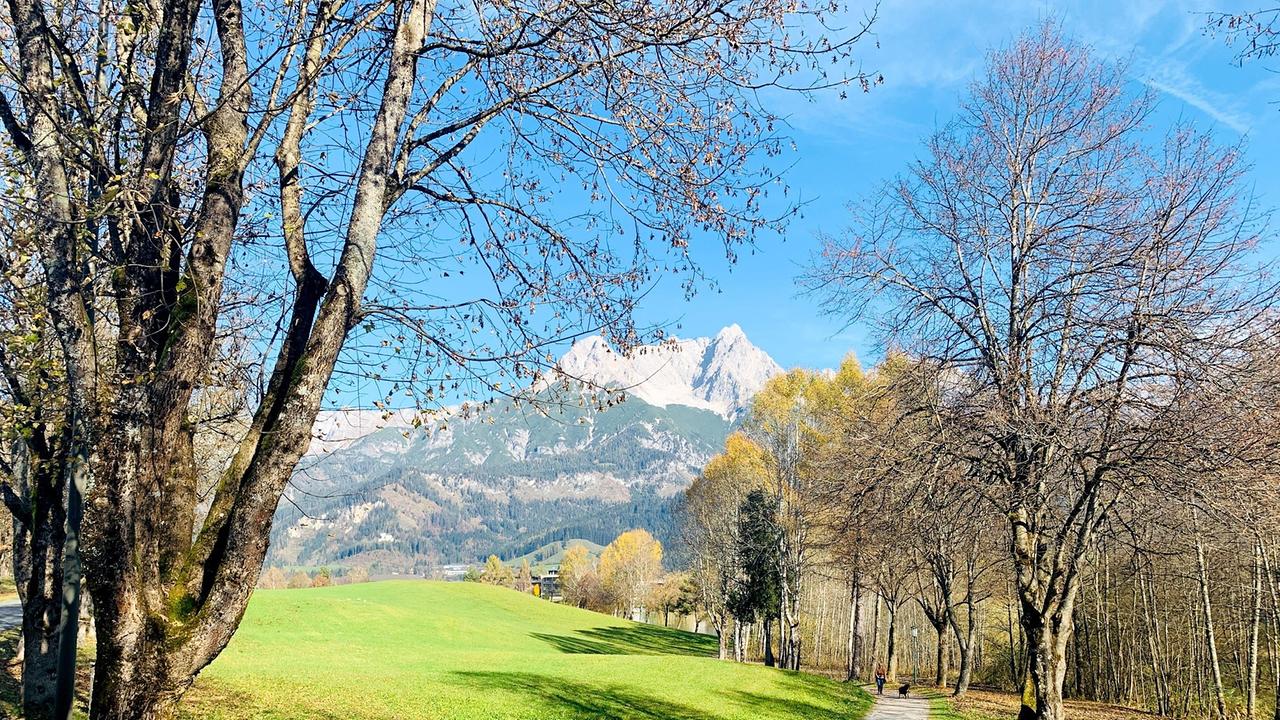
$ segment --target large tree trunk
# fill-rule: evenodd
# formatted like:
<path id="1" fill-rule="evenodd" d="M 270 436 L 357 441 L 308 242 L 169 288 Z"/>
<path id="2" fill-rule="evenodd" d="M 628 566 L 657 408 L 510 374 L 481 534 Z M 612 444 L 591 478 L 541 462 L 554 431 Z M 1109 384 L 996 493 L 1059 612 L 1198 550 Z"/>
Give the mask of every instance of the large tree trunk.
<path id="1" fill-rule="evenodd" d="M 962 697 L 967 693 L 972 677 L 972 671 L 973 655 L 971 647 L 966 647 L 960 654 L 960 666 L 958 671 L 956 683 L 952 693 L 954 697 Z"/>
<path id="2" fill-rule="evenodd" d="M 24 716 L 30 720 L 44 720 L 54 718 L 54 701 L 57 682 L 58 632 L 61 606 L 60 599 L 61 582 L 60 557 L 60 553 L 49 547 L 48 542 L 34 538 L 28 546 L 17 545 L 16 559 L 20 561 L 15 567 L 22 604 L 22 674 L 21 697 Z"/>
<path id="3" fill-rule="evenodd" d="M 1075 569 L 1088 538 L 1078 539 L 1074 551 L 1064 550 L 1060 553 L 1049 553 L 1035 529 L 1034 513 L 1023 508 L 1011 515 L 1014 544 L 1015 578 L 1019 598 L 1020 620 L 1026 644 L 1027 674 L 1019 720 L 1060 720 L 1064 718 L 1063 691 L 1067 668 L 1067 649 L 1073 629 L 1075 600 L 1079 589 L 1080 575 Z M 1047 555 L 1059 555 L 1052 563 L 1046 561 Z"/>
<path id="4" fill-rule="evenodd" d="M 967 627 L 963 634 L 953 612 L 951 622 L 960 652 L 960 665 L 957 679 L 953 694 L 956 698 L 962 696 L 967 692 L 971 679 L 977 632 L 976 611 L 976 604 L 971 596 L 965 602 L 967 610 Z"/>
<path id="5" fill-rule="evenodd" d="M 947 614 L 947 620 L 953 631 L 959 651 L 960 665 L 953 696 L 960 697 L 966 693 L 970 684 L 977 641 L 977 602 L 975 596 L 975 586 L 978 581 L 978 558 L 976 550 L 970 554 L 966 564 L 965 591 L 961 604 L 965 607 L 966 627 L 962 633 L 956 612 L 952 609 Z"/>
<path id="6" fill-rule="evenodd" d="M 191 319 L 163 354 L 177 359 L 151 383 L 134 383 L 122 390 L 98 441 L 92 516 L 86 518 L 86 567 L 97 620 L 97 648 L 91 720 L 167 719 L 198 673 L 224 648 L 239 624 L 266 552 L 271 520 L 285 486 L 310 441 L 311 426 L 367 284 L 388 199 L 388 179 L 416 74 L 417 56 L 434 11 L 434 0 L 413 0 L 398 7 L 381 100 L 362 158 L 343 247 L 332 282 L 317 281 L 306 257 L 298 274 L 293 313 L 269 382 L 248 430 L 219 482 L 202 525 L 193 538 L 195 503 L 191 429 L 185 416 L 193 385 L 190 374 L 204 372 L 200 359 L 208 357 L 220 286 L 197 286 L 214 297 L 192 301 L 213 314 Z M 242 196 L 240 154 L 245 138 L 242 97 L 223 101 L 205 123 L 211 154 L 208 183 L 191 263 L 225 264 Z M 214 2 L 215 19 L 222 42 L 244 41 L 238 4 Z M 225 55 L 223 85 L 232 91 L 248 86 L 227 78 L 246 74 L 244 53 Z M 148 349 L 127 346 L 122 364 L 136 376 L 148 377 Z M 308 58 L 323 47 L 323 25 L 307 47 Z M 190 28 L 178 28 L 180 42 L 190 42 Z M 193 22 L 165 15 L 165 24 Z"/>
<path id="7" fill-rule="evenodd" d="M 56 56 L 43 4 L 29 0 L 13 0 L 8 4 L 12 36 L 16 41 L 19 86 L 29 123 L 19 148 L 27 162 L 36 193 L 34 203 L 39 209 L 34 230 L 45 238 L 52 252 L 40 254 L 46 282 L 44 299 L 50 325 L 61 348 L 68 403 L 86 402 L 92 385 L 93 339 L 89 305 L 84 302 L 80 246 L 85 218 L 76 216 L 61 140 L 62 113 L 53 62 Z M 41 720 L 54 714 L 59 623 L 61 613 L 62 551 L 65 532 L 65 487 L 66 453 L 70 445 L 64 425 L 54 430 L 57 414 L 70 408 L 46 402 L 47 388 L 31 393 L 20 382 L 8 381 L 11 396 L 36 409 L 36 421 L 17 453 L 21 467 L 15 468 L 20 492 L 16 494 L 6 485 L 4 500 L 22 529 L 15 529 L 15 577 L 23 603 L 23 629 L 24 675 L 21 700 L 27 717 Z M 25 533 L 21 546 L 16 533 Z M 41 416 L 47 404 L 53 411 Z"/>
<path id="8" fill-rule="evenodd" d="M 1029 668 L 1029 678 L 1035 707 L 1028 707 L 1025 694 L 1019 720 L 1062 720 L 1066 717 L 1063 702 L 1063 690 L 1067 667 L 1067 657 L 1066 648 L 1070 633 L 1066 628 L 1053 629 L 1050 624 L 1024 623 L 1028 638 Z"/>
<path id="9" fill-rule="evenodd" d="M 177 704 L 194 679 L 194 675 L 180 677 L 180 670 L 167 664 L 171 659 L 156 628 L 143 626 L 131 622 L 115 623 L 108 634 L 102 627 L 103 617 L 99 614 L 99 647 L 95 667 L 91 716 L 92 720 L 112 720 L 118 718 L 129 718 L 133 720 L 169 720 L 176 716 Z M 137 640 L 133 642 L 121 641 L 122 636 L 130 632 L 136 633 Z M 109 653 L 103 652 L 103 638 L 107 638 Z"/>

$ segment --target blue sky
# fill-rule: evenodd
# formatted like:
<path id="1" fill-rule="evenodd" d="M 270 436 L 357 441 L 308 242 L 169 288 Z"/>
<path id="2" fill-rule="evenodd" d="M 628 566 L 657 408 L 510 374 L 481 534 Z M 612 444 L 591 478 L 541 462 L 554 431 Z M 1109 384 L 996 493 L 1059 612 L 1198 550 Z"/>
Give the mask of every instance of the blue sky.
<path id="1" fill-rule="evenodd" d="M 675 281 L 662 284 L 646 298 L 640 314 L 647 322 L 669 322 L 670 331 L 682 338 L 713 334 L 728 323 L 739 323 L 751 339 L 784 366 L 832 367 L 850 350 L 869 363 L 880 355 L 873 337 L 862 327 L 843 328 L 839 320 L 817 315 L 814 300 L 798 296 L 793 280 L 817 245 L 820 231 L 837 232 L 845 223 L 845 205 L 903 169 L 920 151 L 922 140 L 951 117 L 967 84 L 981 67 L 987 53 L 1043 19 L 1056 19 L 1068 34 L 1092 46 L 1105 59 L 1128 60 L 1135 92 L 1146 86 L 1158 92 L 1160 106 L 1154 123 L 1162 126 L 1181 120 L 1211 130 L 1224 144 L 1245 140 L 1256 194 L 1264 207 L 1280 207 L 1280 72 L 1280 62 L 1238 64 L 1222 38 L 1204 34 L 1205 13 L 1221 10 L 1238 12 L 1255 6 L 1213 2 L 1101 2 L 1045 3 L 885 0 L 880 6 L 873 37 L 861 49 L 864 69 L 883 74 L 885 82 L 867 94 L 853 93 L 844 101 L 828 95 L 813 103 L 794 97 L 780 97 L 778 109 L 789 116 L 797 149 L 787 183 L 808 205 L 782 238 L 766 239 L 732 267 L 711 258 L 705 268 L 719 280 L 719 292 L 704 291 L 688 302 Z"/>

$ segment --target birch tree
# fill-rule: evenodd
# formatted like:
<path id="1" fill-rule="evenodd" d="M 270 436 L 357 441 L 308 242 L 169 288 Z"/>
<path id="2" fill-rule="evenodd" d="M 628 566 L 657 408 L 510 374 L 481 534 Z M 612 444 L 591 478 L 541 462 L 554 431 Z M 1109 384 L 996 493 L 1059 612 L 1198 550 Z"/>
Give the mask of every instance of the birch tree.
<path id="1" fill-rule="evenodd" d="M 778 633 L 779 637 L 778 663 L 785 669 L 799 670 L 801 661 L 800 605 L 807 568 L 813 548 L 812 535 L 816 521 L 808 502 L 812 495 L 814 476 L 811 465 L 814 431 L 812 406 L 822 394 L 823 382 L 816 374 L 795 370 L 770 380 L 753 398 L 747 433 L 765 451 L 768 463 L 769 489 L 774 505 L 774 514 L 780 530 L 777 536 L 779 599 Z"/>

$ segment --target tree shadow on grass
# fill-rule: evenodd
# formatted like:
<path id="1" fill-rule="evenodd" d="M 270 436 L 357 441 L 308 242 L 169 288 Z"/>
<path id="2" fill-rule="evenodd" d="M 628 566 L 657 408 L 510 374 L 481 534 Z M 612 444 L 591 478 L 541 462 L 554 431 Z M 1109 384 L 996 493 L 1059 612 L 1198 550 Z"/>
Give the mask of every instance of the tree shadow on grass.
<path id="1" fill-rule="evenodd" d="M 563 635 L 540 633 L 531 633 L 531 637 L 547 642 L 561 652 L 571 654 L 646 655 L 675 655 L 710 656 L 717 652 L 717 640 L 709 636 L 644 625 L 595 628 L 578 631 L 572 635 Z"/>
<path id="2" fill-rule="evenodd" d="M 840 684 L 825 678 L 801 672 L 778 670 L 780 674 L 778 683 L 787 695 L 783 697 L 744 690 L 731 691 L 728 696 L 735 703 L 765 717 L 802 718 L 808 720 L 825 720 L 858 716 L 859 711 L 868 708 L 871 703 L 869 696 L 864 697 L 850 686 Z"/>
<path id="3" fill-rule="evenodd" d="M 606 718 L 615 720 L 714 720 L 718 717 L 696 709 L 636 692 L 632 689 L 616 685 L 597 685 L 531 673 L 472 671 L 452 673 L 464 684 L 479 691 L 498 690 L 517 694 L 530 704 L 528 717 L 537 717 L 539 708 L 553 714 L 584 718 Z"/>
<path id="4" fill-rule="evenodd" d="M 485 691 L 498 690 L 515 694 L 530 705 L 530 717 L 538 716 L 535 708 L 551 713 L 580 718 L 608 718 L 618 720 L 716 720 L 720 715 L 637 692 L 631 687 L 586 683 L 550 676 L 520 672 L 460 671 L 452 674 L 465 686 L 482 696 Z M 732 706 L 755 717 L 812 720 L 833 720 L 851 717 L 866 706 L 856 695 L 839 685 L 799 673 L 787 673 L 781 684 L 786 696 L 781 696 L 736 689 L 717 696 L 713 708 L 722 709 Z M 824 705 L 812 701 L 820 698 L 829 698 Z"/>
<path id="5" fill-rule="evenodd" d="M 271 717 L 283 717 L 304 718 L 308 720 L 350 720 L 351 715 L 317 709 L 313 701 L 304 706 L 298 703 L 264 706 L 263 700 L 246 691 L 218 681 L 201 679 L 184 697 L 179 706 L 177 720 L 206 720 L 211 717 L 242 719 L 259 718 L 270 712 Z M 343 692 L 343 688 L 333 687 L 334 694 Z M 293 714 L 283 715 L 286 711 Z"/>
<path id="6" fill-rule="evenodd" d="M 735 704 L 750 709 L 753 713 L 763 717 L 772 717 L 811 720 L 831 720 L 850 717 L 856 706 L 840 707 L 826 707 L 793 698 L 786 698 L 745 691 L 732 691 L 727 695 Z"/>

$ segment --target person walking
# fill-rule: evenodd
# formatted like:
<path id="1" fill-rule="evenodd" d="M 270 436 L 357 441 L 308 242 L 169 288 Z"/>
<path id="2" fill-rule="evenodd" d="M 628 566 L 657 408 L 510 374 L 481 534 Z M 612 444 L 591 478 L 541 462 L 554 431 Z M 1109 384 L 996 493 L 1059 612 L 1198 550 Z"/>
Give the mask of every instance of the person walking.
<path id="1" fill-rule="evenodd" d="M 877 689 L 877 694 L 883 695 L 883 690 L 887 679 L 886 670 L 882 665 L 877 667 L 875 677 L 875 681 Z"/>

